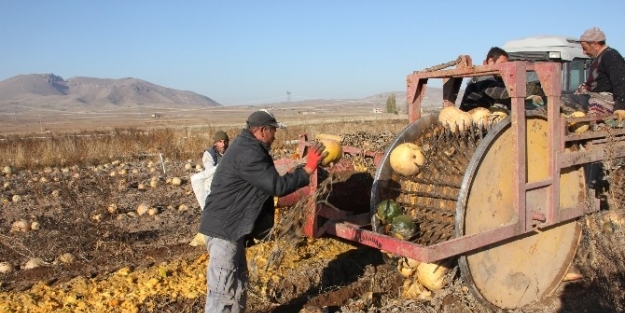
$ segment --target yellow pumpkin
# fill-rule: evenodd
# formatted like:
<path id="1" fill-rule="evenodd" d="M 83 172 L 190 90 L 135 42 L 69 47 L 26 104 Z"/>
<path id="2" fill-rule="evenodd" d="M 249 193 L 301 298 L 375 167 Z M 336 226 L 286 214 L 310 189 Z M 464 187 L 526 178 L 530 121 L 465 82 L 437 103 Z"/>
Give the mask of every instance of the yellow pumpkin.
<path id="1" fill-rule="evenodd" d="M 472 119 L 470 114 L 452 106 L 446 107 L 439 113 L 438 120 L 442 125 L 449 128 L 452 132 L 456 132 L 457 128 L 460 132 L 464 132 L 467 127 L 470 126 Z"/>
<path id="2" fill-rule="evenodd" d="M 390 163 L 392 170 L 404 176 L 412 176 L 418 174 L 420 166 L 424 165 L 425 158 L 419 146 L 413 143 L 402 143 L 396 147 L 391 151 L 390 158 Z"/>
<path id="3" fill-rule="evenodd" d="M 444 265 L 437 263 L 427 263 L 423 262 L 418 265 L 417 270 L 417 277 L 419 282 L 429 290 L 434 291 L 442 289 L 446 284 L 446 275 L 450 269 Z"/>
<path id="4" fill-rule="evenodd" d="M 494 124 L 498 123 L 508 117 L 508 112 L 506 109 L 498 107 L 493 107 L 488 108 L 491 113 L 491 114 L 489 118 L 491 124 Z"/>
<path id="5" fill-rule="evenodd" d="M 569 122 L 568 126 L 569 130 L 570 131 L 574 133 L 581 133 L 586 132 L 589 128 L 590 127 L 589 122 L 585 121 L 587 122 Z M 585 117 L 586 115 L 585 113 L 580 111 L 576 111 L 569 115 L 569 117 L 579 118 L 581 117 Z"/>
<path id="6" fill-rule="evenodd" d="M 335 163 L 339 161 L 342 157 L 343 152 L 341 144 L 338 141 L 330 139 L 323 139 L 319 141 L 325 146 L 325 151 L 328 153 L 326 157 L 323 158 L 322 163 L 323 166 L 327 166 L 331 163 Z"/>
<path id="7" fill-rule="evenodd" d="M 487 125 L 489 120 L 490 115 L 490 111 L 487 109 L 482 107 L 478 107 L 473 109 L 468 112 L 471 116 L 472 122 L 478 126 L 483 127 Z"/>

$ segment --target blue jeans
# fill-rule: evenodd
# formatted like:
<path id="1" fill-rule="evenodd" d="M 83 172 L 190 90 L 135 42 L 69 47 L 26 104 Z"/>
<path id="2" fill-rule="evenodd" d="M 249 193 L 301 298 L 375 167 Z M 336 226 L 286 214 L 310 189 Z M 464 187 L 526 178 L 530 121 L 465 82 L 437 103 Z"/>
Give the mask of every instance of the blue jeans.
<path id="1" fill-rule="evenodd" d="M 244 239 L 241 239 L 236 242 L 205 236 L 209 257 L 210 257 L 207 269 L 207 295 L 205 309 L 205 313 L 244 313 L 246 308 L 246 293 L 248 282 L 248 275 L 245 251 Z"/>

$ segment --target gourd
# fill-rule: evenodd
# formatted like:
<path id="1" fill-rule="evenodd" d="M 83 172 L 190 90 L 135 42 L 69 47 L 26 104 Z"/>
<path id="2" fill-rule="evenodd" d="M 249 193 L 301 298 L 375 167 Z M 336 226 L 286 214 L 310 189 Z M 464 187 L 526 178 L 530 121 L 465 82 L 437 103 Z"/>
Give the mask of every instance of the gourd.
<path id="1" fill-rule="evenodd" d="M 403 214 L 403 210 L 399 204 L 391 200 L 384 200 L 378 204 L 376 208 L 376 212 L 377 216 L 382 222 L 387 223 L 393 220 L 397 216 Z"/>
<path id="2" fill-rule="evenodd" d="M 342 157 L 343 151 L 342 153 L 342 148 L 341 144 L 337 141 L 330 139 L 323 139 L 319 141 L 326 147 L 324 151 L 328 153 L 323 159 L 321 163 L 323 166 L 327 166 L 331 163 L 335 163 L 339 161 Z"/>
<path id="3" fill-rule="evenodd" d="M 498 123 L 508 117 L 508 113 L 506 109 L 499 107 L 495 107 L 493 106 L 488 109 L 491 113 L 489 120 L 490 119 L 491 124 L 495 124 Z"/>
<path id="4" fill-rule="evenodd" d="M 487 125 L 488 125 L 489 119 L 491 114 L 489 110 L 485 108 L 481 107 L 478 107 L 473 109 L 468 112 L 471 115 L 472 123 L 478 126 L 483 127 Z"/>
<path id="5" fill-rule="evenodd" d="M 579 134 L 588 131 L 589 127 L 590 127 L 589 122 L 585 121 L 587 122 L 569 122 L 568 127 L 571 132 Z M 584 117 L 586 116 L 585 112 L 577 111 L 570 114 L 569 117 L 576 118 Z"/>
<path id="6" fill-rule="evenodd" d="M 443 108 L 438 116 L 438 120 L 444 127 L 449 127 L 451 131 L 455 133 L 458 130 L 463 133 L 467 127 L 470 126 L 472 119 L 470 114 L 452 106 Z"/>
<path id="7" fill-rule="evenodd" d="M 420 168 L 425 162 L 425 158 L 419 146 L 413 143 L 403 143 L 392 149 L 390 156 L 390 163 L 392 170 L 404 176 L 412 176 L 418 174 Z"/>
<path id="8" fill-rule="evenodd" d="M 423 286 L 432 291 L 440 290 L 445 286 L 446 282 L 446 275 L 450 269 L 443 264 L 435 263 L 420 263 L 417 269 L 417 276 L 418 280 Z"/>
<path id="9" fill-rule="evenodd" d="M 411 217 L 407 215 L 398 215 L 392 219 L 391 226 L 391 234 L 396 238 L 403 240 L 407 240 L 414 236 L 417 230 L 417 225 L 413 221 Z"/>

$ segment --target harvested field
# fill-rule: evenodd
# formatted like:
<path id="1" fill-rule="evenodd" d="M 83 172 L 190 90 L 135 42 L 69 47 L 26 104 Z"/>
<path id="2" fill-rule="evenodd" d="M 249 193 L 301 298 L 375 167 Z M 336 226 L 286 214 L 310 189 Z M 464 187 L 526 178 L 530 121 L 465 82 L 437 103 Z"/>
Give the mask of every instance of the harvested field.
<path id="1" fill-rule="evenodd" d="M 0 310 L 4 312 L 203 312 L 206 289 L 205 271 L 209 259 L 203 246 L 188 245 L 197 232 L 200 214 L 189 180 L 215 127 L 210 125 L 190 127 L 147 129 L 119 129 L 90 132 L 58 134 L 46 139 L 24 139 L 20 136 L 4 136 L 0 142 L 2 167 L 11 165 L 11 172 L 1 176 L 0 233 L 0 262 L 6 262 L 14 268 L 0 274 Z M 279 237 L 258 243 L 247 250 L 251 284 L 248 299 L 248 312 L 314 312 L 313 307 L 328 312 L 490 312 L 488 308 L 474 298 L 458 271 L 452 271 L 449 285 L 423 301 L 404 299 L 401 292 L 404 280 L 392 264 L 388 264 L 378 250 L 330 237 L 312 240 L 301 236 Z M 584 278 L 562 284 L 556 293 L 539 303 L 508 312 L 622 312 L 625 308 L 625 274 L 623 206 L 592 215 L 581 221 L 585 232 L 574 264 Z M 298 125 L 279 131 L 272 153 L 276 159 L 292 156 L 296 147 L 287 143 L 305 132 L 312 136 L 321 132 L 342 135 L 345 144 L 373 151 L 384 151 L 408 121 L 403 115 L 369 119 L 340 118 L 330 122 Z M 358 181 L 365 190 L 373 180 L 374 169 L 372 163 L 363 161 L 364 169 L 358 173 Z M 367 192 L 361 192 L 349 199 L 326 199 L 339 207 L 348 203 L 366 203 Z M 622 199 L 623 172 L 617 170 L 612 176 L 618 179 L 613 198 Z M 280 210 L 283 221 L 297 213 L 294 207 Z M 224 127 L 232 138 L 237 135 L 238 127 Z M 279 262 L 271 261 L 277 249 L 282 251 Z M 339 177 L 335 182 L 345 182 L 352 177 Z"/>

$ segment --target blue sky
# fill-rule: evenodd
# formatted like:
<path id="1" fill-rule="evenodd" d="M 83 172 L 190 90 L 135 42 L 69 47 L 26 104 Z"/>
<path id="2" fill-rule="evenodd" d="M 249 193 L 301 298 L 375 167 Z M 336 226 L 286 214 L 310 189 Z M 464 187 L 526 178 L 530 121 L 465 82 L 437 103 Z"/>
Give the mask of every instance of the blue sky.
<path id="1" fill-rule="evenodd" d="M 0 0 L 0 81 L 19 74 L 52 73 L 67 78 L 78 76 L 109 78 L 134 77 L 167 87 L 198 92 L 225 105 L 256 104 L 286 100 L 286 92 L 290 90 L 292 101 L 311 98 L 340 99 L 361 98 L 383 92 L 404 90 L 406 75 L 413 71 L 455 59 L 459 54 L 469 54 L 479 63 L 488 49 L 512 39 L 538 35 L 563 35 L 577 37 L 587 28 L 598 26 L 605 31 L 608 44 L 625 54 L 625 1 L 545 1 L 364 1 L 337 0 L 299 1 L 114 1 L 36 1 Z"/>

